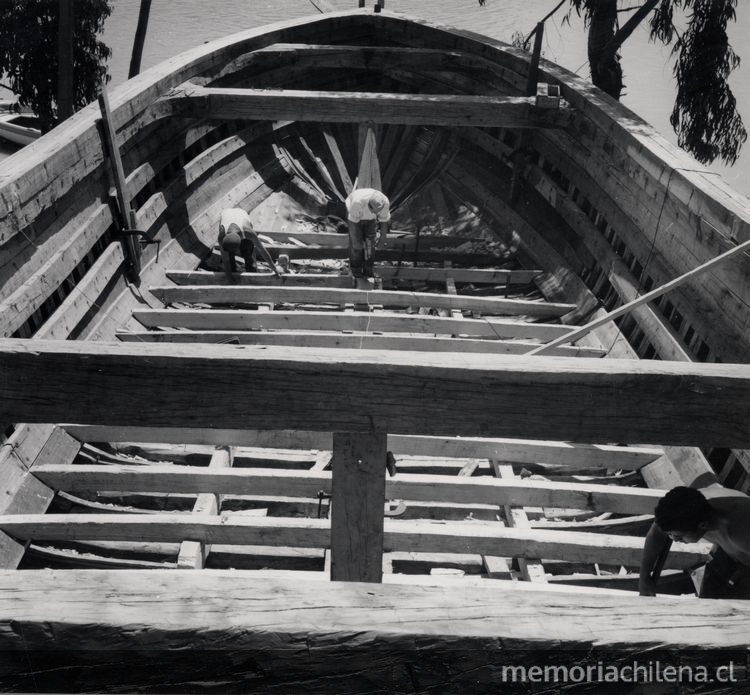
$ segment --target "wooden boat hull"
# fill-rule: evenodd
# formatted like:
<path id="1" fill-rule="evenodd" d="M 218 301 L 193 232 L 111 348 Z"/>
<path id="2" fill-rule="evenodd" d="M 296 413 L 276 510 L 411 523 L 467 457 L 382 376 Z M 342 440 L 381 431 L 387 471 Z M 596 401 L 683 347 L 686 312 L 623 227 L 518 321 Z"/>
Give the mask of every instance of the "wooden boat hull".
<path id="1" fill-rule="evenodd" d="M 58 686 L 44 668 L 70 668 L 70 689 L 189 687 L 219 683 L 266 692 L 303 685 L 312 692 L 482 692 L 505 683 L 500 669 L 553 653 L 567 666 L 588 664 L 598 648 L 620 663 L 660 649 L 671 664 L 692 648 L 745 649 L 749 611 L 738 601 L 648 600 L 614 588 L 620 571 L 632 579 L 643 548 L 642 523 L 666 487 L 727 481 L 748 462 L 748 257 L 741 255 L 656 302 L 546 358 L 525 353 L 748 239 L 749 203 L 666 142 L 637 117 L 573 74 L 542 60 L 540 80 L 561 90 L 551 103 L 525 96 L 529 55 L 498 41 L 385 12 L 354 10 L 281 23 L 201 46 L 145 72 L 110 92 L 111 121 L 124 172 L 120 194 L 134 212 L 124 222 L 110 191 L 117 169 L 93 104 L 0 165 L 0 412 L 9 437 L 0 452 L 3 491 L 0 511 L 0 646 L 12 655 L 0 678 L 16 688 Z M 392 200 L 397 234 L 376 259 L 381 288 L 354 289 L 347 273 L 344 198 L 357 180 L 381 187 Z M 246 208 L 275 259 L 298 273 L 239 272 L 228 287 L 214 245 L 222 208 Z M 675 547 L 666 567 L 683 571 L 706 558 L 706 546 Z M 383 479 L 387 452 L 399 467 L 395 479 Z M 553 573 L 583 584 L 577 589 L 546 580 Z M 157 656 L 163 669 L 144 668 L 143 653 Z M 143 248 L 123 228 L 142 231 Z"/>

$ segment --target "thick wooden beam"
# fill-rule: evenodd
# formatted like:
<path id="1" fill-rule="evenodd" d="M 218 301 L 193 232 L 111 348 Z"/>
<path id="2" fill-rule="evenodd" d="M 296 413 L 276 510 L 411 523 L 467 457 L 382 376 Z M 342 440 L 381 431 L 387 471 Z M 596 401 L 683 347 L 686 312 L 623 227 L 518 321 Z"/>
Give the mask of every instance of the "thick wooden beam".
<path id="1" fill-rule="evenodd" d="M 331 518 L 331 580 L 342 581 L 382 582 L 383 531 L 385 490 L 385 471 L 387 435 L 383 432 L 367 433 L 334 433 L 333 438 Z"/>
<path id="2" fill-rule="evenodd" d="M 429 335 L 375 335 L 367 333 L 343 333 L 339 331 L 286 331 L 280 332 L 238 331 L 161 330 L 157 332 L 141 331 L 118 332 L 116 336 L 120 341 L 162 343 L 223 343 L 253 345 L 279 345 L 295 347 L 308 347 L 439 352 L 486 353 L 523 355 L 534 349 L 539 344 L 515 340 L 503 340 L 436 337 Z M 606 353 L 604 349 L 572 345 L 556 347 L 549 352 L 551 356 L 605 357 Z"/>
<path id="3" fill-rule="evenodd" d="M 208 88 L 192 84 L 187 84 L 174 90 L 162 99 L 179 116 L 191 115 L 197 118 L 358 123 L 362 122 L 448 126 L 502 127 L 507 128 L 564 128 L 570 124 L 570 112 L 568 108 L 553 109 L 536 107 L 534 97 L 436 95 L 360 92 L 225 88 Z"/>
<path id="4" fill-rule="evenodd" d="M 340 306 L 345 304 L 380 305 L 384 307 L 428 307 L 464 311 L 470 311 L 494 315 L 524 315 L 539 318 L 558 318 L 575 309 L 576 305 L 570 304 L 533 301 L 492 297 L 417 292 L 323 288 L 225 285 L 209 287 L 197 285 L 193 286 L 162 286 L 149 288 L 150 292 L 166 304 L 177 302 L 210 304 L 269 303 L 335 304 Z"/>
<path id="5" fill-rule="evenodd" d="M 689 600 L 665 596 L 655 600 L 631 595 L 533 590 L 531 586 L 510 587 L 496 580 L 474 582 L 427 579 L 433 586 L 390 583 L 386 585 L 316 581 L 310 573 L 241 573 L 228 570 L 184 573 L 166 570 L 30 571 L 0 573 L 0 647 L 7 657 L 4 679 L 20 692 L 53 691 L 59 688 L 60 669 L 50 665 L 60 663 L 83 690 L 104 691 L 118 673 L 131 689 L 160 690 L 165 682 L 189 682 L 209 690 L 220 679 L 224 689 L 243 689 L 251 672 L 254 690 L 317 693 L 372 692 L 373 682 L 384 692 L 404 691 L 405 673 L 436 686 L 435 692 L 488 693 L 515 676 L 517 666 L 567 666 L 572 674 L 611 666 L 638 665 L 671 665 L 673 676 L 685 666 L 728 666 L 728 654 L 737 678 L 742 678 L 750 615 L 746 602 Z M 575 695 L 592 691 L 591 682 L 567 684 L 566 691 Z M 706 692 L 730 692 L 725 684 L 708 684 Z M 521 692 L 529 683 L 517 683 L 513 691 Z M 155 586 L 160 599 L 155 611 Z"/>
<path id="6" fill-rule="evenodd" d="M 411 315 L 381 312 L 351 312 L 287 311 L 261 312 L 245 310 L 197 310 L 185 309 L 153 310 L 133 310 L 133 317 L 147 327 L 176 327 L 203 330 L 254 330 L 271 329 L 276 330 L 388 332 L 409 333 L 437 333 L 494 339 L 511 338 L 533 338 L 545 340 L 565 335 L 573 330 L 570 326 L 553 324 L 529 323 L 518 320 L 489 318 L 481 319 L 458 319 L 415 314 Z"/>
<path id="7" fill-rule="evenodd" d="M 637 470 L 663 456 L 664 450 L 659 448 L 577 444 L 566 442 L 502 439 L 489 439 L 388 435 L 388 449 L 395 454 L 451 457 L 496 458 L 515 463 L 554 463 L 560 465 L 602 467 L 618 470 Z M 82 442 L 152 442 L 178 444 L 183 447 L 189 444 L 247 446 L 329 450 L 332 446 L 331 434 L 322 432 L 289 431 L 228 430 L 199 428 L 116 427 L 106 426 L 62 425 L 70 434 Z"/>
<path id="8" fill-rule="evenodd" d="M 391 282 L 412 281 L 423 283 L 445 284 L 448 274 L 458 283 L 505 285 L 510 284 L 529 284 L 542 272 L 537 270 L 509 270 L 454 268 L 450 269 L 450 274 L 446 268 L 411 267 L 407 266 L 396 267 L 379 265 L 375 263 L 375 271 L 377 276 Z M 236 273 L 234 277 L 237 283 L 243 285 L 308 285 L 351 288 L 352 284 L 351 277 L 347 276 L 318 273 L 312 274 L 294 274 L 284 275 L 280 278 L 272 273 Z M 207 271 L 183 271 L 171 270 L 166 273 L 168 278 L 179 285 L 216 285 L 225 284 L 226 279 L 223 273 Z"/>
<path id="9" fill-rule="evenodd" d="M 77 423 L 226 428 L 295 429 L 334 431 L 371 431 L 374 427 L 396 434 L 537 437 L 593 443 L 638 442 L 699 446 L 750 447 L 750 371 L 745 365 L 680 363 L 576 358 L 381 352 L 377 351 L 277 347 L 271 352 L 261 346 L 139 345 L 85 341 L 30 341 L 2 339 L 0 343 L 0 418 L 10 421 L 47 422 L 73 421 Z"/>
<path id="10" fill-rule="evenodd" d="M 48 541 L 101 540 L 120 541 L 138 538 L 143 541 L 176 542 L 186 539 L 215 544 L 330 548 L 330 522 L 326 519 L 269 518 L 226 514 L 198 518 L 192 514 L 56 514 L 0 516 L 0 530 L 18 540 Z M 458 553 L 545 558 L 581 562 L 596 562 L 639 567 L 644 539 L 627 536 L 530 529 L 506 528 L 494 522 L 470 521 L 446 522 L 424 521 L 401 521 L 386 519 L 384 523 L 383 551 L 416 551 L 434 553 Z M 710 546 L 704 543 L 674 545 L 667 561 L 667 568 L 689 568 L 707 559 Z"/>

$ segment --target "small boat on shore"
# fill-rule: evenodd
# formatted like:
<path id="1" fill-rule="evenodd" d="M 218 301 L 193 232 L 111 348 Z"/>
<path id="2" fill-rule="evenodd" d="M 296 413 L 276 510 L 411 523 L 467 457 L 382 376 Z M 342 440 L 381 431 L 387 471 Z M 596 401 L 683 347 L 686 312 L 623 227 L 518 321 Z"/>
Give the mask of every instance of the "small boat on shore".
<path id="1" fill-rule="evenodd" d="M 746 492 L 750 483 L 750 258 L 738 247 L 750 238 L 750 202 L 584 79 L 499 41 L 391 12 L 357 9 L 273 24 L 202 45 L 132 78 L 0 164 L 0 567 L 0 684 L 9 691 L 439 693 L 527 692 L 528 683 L 508 683 L 504 669 L 548 663 L 571 669 L 657 657 L 664 664 L 716 665 L 729 651 L 746 654 L 750 609 L 742 601 L 696 599 L 690 572 L 709 557 L 707 543 L 673 544 L 656 599 L 637 596 L 638 567 L 655 504 L 670 486 L 723 484 Z M 393 231 L 375 257 L 375 277 L 358 287 L 348 271 L 345 199 L 355 186 L 381 189 L 390 199 Z M 243 207 L 278 266 L 224 276 L 216 243 L 221 211 Z M 675 289 L 648 302 L 640 298 L 670 282 Z M 570 681 L 565 692 L 590 692 L 590 683 Z"/>
<path id="2" fill-rule="evenodd" d="M 41 133 L 39 129 L 39 119 L 32 114 L 12 113 L 0 113 L 0 137 L 10 142 L 23 146 L 29 144 L 40 137 Z"/>

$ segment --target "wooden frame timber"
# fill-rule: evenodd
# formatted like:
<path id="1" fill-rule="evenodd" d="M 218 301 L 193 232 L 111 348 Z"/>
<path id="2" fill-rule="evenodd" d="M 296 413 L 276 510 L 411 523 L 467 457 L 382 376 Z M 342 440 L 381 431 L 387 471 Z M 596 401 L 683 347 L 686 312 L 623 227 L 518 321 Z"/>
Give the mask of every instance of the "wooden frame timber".
<path id="1" fill-rule="evenodd" d="M 515 463 L 554 462 L 560 465 L 602 466 L 616 470 L 636 470 L 664 456 L 663 449 L 658 448 L 579 444 L 562 442 L 510 439 L 486 439 L 447 437 L 429 437 L 409 435 L 388 435 L 388 450 L 401 455 L 416 454 L 458 458 L 463 457 L 493 458 Z M 121 427 L 74 425 L 60 425 L 72 436 L 82 442 L 120 442 L 171 443 L 183 446 L 191 444 L 218 446 L 279 446 L 292 449 L 332 450 L 332 438 L 330 433 L 306 431 L 271 431 L 192 428 Z"/>
<path id="2" fill-rule="evenodd" d="M 537 270 L 517 270 L 462 268 L 440 268 L 404 266 L 396 267 L 381 265 L 374 263 L 375 274 L 387 281 L 411 281 L 444 284 L 448 274 L 458 283 L 486 284 L 529 284 L 542 273 Z M 301 274 L 284 275 L 280 278 L 273 273 L 235 273 L 234 278 L 240 285 L 285 285 L 314 284 L 318 286 L 342 287 L 351 288 L 351 278 L 345 275 L 319 274 Z M 206 271 L 167 271 L 166 276 L 178 285 L 215 285 L 224 283 L 227 277 L 222 273 Z"/>
<path id="3" fill-rule="evenodd" d="M 73 493 L 89 492 L 97 490 L 139 492 L 201 493 L 272 496 L 315 497 L 318 491 L 330 492 L 335 475 L 336 452 L 334 448 L 334 473 L 327 471 L 297 471 L 266 469 L 207 469 L 170 465 L 152 465 L 144 466 L 78 464 L 74 467 L 49 464 L 35 467 L 35 476 L 51 488 Z M 477 477 L 452 477 L 399 473 L 396 477 L 387 479 L 379 497 L 420 501 L 490 504 L 581 509 L 629 514 L 650 514 L 664 492 L 659 490 L 579 483 L 564 483 L 507 478 Z M 385 450 L 379 459 L 378 478 L 384 478 Z M 362 457 L 352 458 L 352 466 Z"/>
<path id="4" fill-rule="evenodd" d="M 214 544 L 331 548 L 331 522 L 327 519 L 311 519 L 250 517 L 225 513 L 219 516 L 171 513 L 167 514 L 53 514 L 0 516 L 0 530 L 16 540 L 53 541 L 82 539 L 89 540 L 123 541 L 138 537 L 141 541 L 174 542 L 188 540 Z M 448 522 L 386 520 L 382 535 L 383 551 L 417 551 L 435 553 L 462 553 L 556 559 L 569 561 L 604 562 L 638 567 L 643 550 L 643 539 L 628 536 L 534 529 L 507 528 L 495 522 L 466 521 Z M 704 544 L 682 544 L 671 552 L 664 567 L 687 569 L 707 560 L 711 546 Z M 366 565 L 347 555 L 342 559 L 354 567 L 342 571 L 341 577 L 352 578 L 356 570 Z M 364 577 L 372 581 L 371 575 L 366 571 Z"/>
<path id="5" fill-rule="evenodd" d="M 73 420 L 86 425 L 119 423 L 126 425 L 244 427 L 251 422 L 258 428 L 366 431 L 379 428 L 389 433 L 476 436 L 502 434 L 507 436 L 553 438 L 591 443 L 626 441 L 681 445 L 749 447 L 750 427 L 745 406 L 750 402 L 750 371 L 743 365 L 634 362 L 580 358 L 483 356 L 423 353 L 417 365 L 411 354 L 278 347 L 270 357 L 261 347 L 237 346 L 145 345 L 36 341 L 32 344 L 4 338 L 0 342 L 0 418 L 33 422 Z M 338 393 L 321 409 L 321 394 Z M 611 417 L 612 395 L 616 395 L 616 418 Z M 37 384 L 32 395 L 27 388 L 30 378 Z M 236 402 L 235 408 L 226 409 L 227 397 Z M 551 388 L 557 395 L 554 403 L 547 397 Z M 214 387 L 200 389 L 202 378 Z M 650 417 L 651 409 L 660 413 L 658 421 Z M 198 397 L 202 408 L 191 407 Z M 195 376 L 186 384 L 185 372 Z"/>
<path id="6" fill-rule="evenodd" d="M 353 123 L 362 122 L 401 124 L 519 128 L 565 128 L 571 123 L 568 108 L 555 108 L 536 107 L 534 97 L 435 95 L 368 92 L 353 92 L 234 88 L 210 88 L 187 83 L 177 88 L 163 98 L 163 103 L 176 115 L 207 119 L 231 119 L 299 121 Z"/>
<path id="7" fill-rule="evenodd" d="M 325 288 L 242 286 L 219 286 L 209 287 L 199 286 L 172 286 L 152 287 L 148 290 L 166 304 L 178 302 L 187 303 L 221 304 L 260 303 L 332 304 L 341 306 L 346 304 L 379 305 L 386 307 L 432 307 L 494 315 L 524 315 L 539 318 L 558 318 L 575 309 L 576 305 L 570 304 L 489 297 L 479 297 L 421 292 L 414 292 Z"/>
<path id="8" fill-rule="evenodd" d="M 342 331 L 446 334 L 493 339 L 514 338 L 553 339 L 571 332 L 572 327 L 558 324 L 531 323 L 518 320 L 493 318 L 472 319 L 383 312 L 354 311 L 350 312 L 332 311 L 286 311 L 260 312 L 249 310 L 191 309 L 144 309 L 133 311 L 133 317 L 147 327 L 176 327 L 203 330 L 259 330 L 263 329 L 321 331 Z"/>

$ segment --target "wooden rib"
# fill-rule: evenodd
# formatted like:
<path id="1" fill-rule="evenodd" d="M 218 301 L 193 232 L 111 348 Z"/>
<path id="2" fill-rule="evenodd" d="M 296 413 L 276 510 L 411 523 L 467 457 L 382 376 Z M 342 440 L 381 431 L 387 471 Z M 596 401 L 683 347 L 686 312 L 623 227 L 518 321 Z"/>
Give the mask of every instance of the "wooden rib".
<path id="1" fill-rule="evenodd" d="M 105 515 L 0 515 L 0 530 L 17 539 L 41 541 L 86 540 L 125 540 L 135 537 L 146 541 L 157 540 L 161 542 L 179 541 L 186 538 L 206 543 L 272 545 L 330 548 L 330 527 L 329 520 L 252 517 L 225 514 L 215 517 L 203 517 L 198 521 L 193 514 Z M 465 522 L 397 521 L 385 519 L 384 551 L 455 552 L 556 559 L 639 566 L 644 539 L 625 536 L 505 528 L 496 523 L 475 521 Z M 667 561 L 667 568 L 687 568 L 707 559 L 709 548 L 708 544 L 680 544 L 674 546 Z"/>
<path id="2" fill-rule="evenodd" d="M 292 274 L 284 275 L 280 278 L 270 273 L 236 273 L 234 277 L 237 283 L 243 285 L 309 285 L 351 288 L 352 282 L 348 275 L 314 274 Z M 452 268 L 450 275 L 456 282 L 499 285 L 510 284 L 528 284 L 542 272 L 535 270 L 508 270 Z M 409 281 L 444 284 L 447 274 L 445 268 L 411 267 L 392 267 L 375 264 L 375 271 L 377 276 L 390 281 Z M 185 271 L 169 270 L 166 274 L 169 279 L 179 285 L 218 285 L 226 283 L 226 279 L 223 273 L 206 271 Z"/>
<path id="3" fill-rule="evenodd" d="M 659 448 L 577 444 L 573 443 L 514 439 L 487 439 L 388 435 L 388 449 L 396 454 L 453 457 L 496 458 L 515 463 L 532 463 L 543 462 L 574 466 L 601 466 L 615 470 L 637 470 L 663 456 L 664 450 Z M 202 429 L 62 425 L 68 432 L 82 442 L 160 442 L 178 444 L 182 446 L 191 444 L 220 445 L 222 441 L 234 446 L 278 446 L 284 448 L 330 450 L 332 445 L 331 434 L 321 432 Z"/>
<path id="4" fill-rule="evenodd" d="M 389 313 L 352 312 L 282 311 L 263 313 L 245 310 L 192 310 L 188 309 L 154 310 L 133 310 L 133 317 L 147 327 L 176 327 L 203 330 L 225 330 L 278 329 L 315 331 L 324 330 L 414 333 L 438 333 L 498 339 L 507 338 L 527 338 L 550 339 L 567 334 L 572 330 L 570 326 L 526 322 L 492 318 L 478 319 L 458 319 L 420 315 L 409 315 Z"/>
<path id="5" fill-rule="evenodd" d="M 178 552 L 177 567 L 187 569 L 200 569 L 204 567 L 207 555 L 210 551 L 209 547 L 198 541 L 182 541 Z M 193 507 L 193 513 L 197 515 L 214 515 L 220 513 L 222 496 L 210 493 L 203 493 L 198 496 Z M 211 471 L 231 467 L 233 458 L 231 449 L 225 448 L 213 453 L 208 467 Z"/>
<path id="6" fill-rule="evenodd" d="M 213 304 L 260 303 L 266 302 L 283 303 L 333 304 L 341 306 L 349 303 L 367 305 L 378 304 L 387 307 L 429 307 L 498 315 L 524 315 L 539 318 L 557 318 L 575 309 L 575 304 L 528 301 L 524 300 L 436 293 L 345 289 L 329 288 L 238 286 L 231 285 L 210 287 L 197 285 L 193 286 L 170 286 L 150 287 L 149 291 L 166 304 L 177 302 Z"/>
<path id="7" fill-rule="evenodd" d="M 79 464 L 74 467 L 48 465 L 35 468 L 35 475 L 50 487 L 73 493 L 89 492 L 98 490 L 138 492 L 206 493 L 220 494 L 316 497 L 319 490 L 331 490 L 331 473 L 324 471 L 297 471 L 269 469 L 203 469 L 192 466 L 154 465 L 144 466 Z M 391 499 L 464 503 L 503 504 L 522 507 L 553 507 L 633 514 L 650 514 L 665 491 L 619 486 L 493 478 L 488 476 L 460 477 L 398 473 L 396 477 L 386 480 L 386 496 Z"/>
<path id="8" fill-rule="evenodd" d="M 333 331 L 285 331 L 281 332 L 237 331 L 162 330 L 157 332 L 145 331 L 118 332 L 116 336 L 119 340 L 128 342 L 187 343 L 220 343 L 258 345 L 282 345 L 286 346 L 359 349 L 373 349 L 442 352 L 512 354 L 519 355 L 527 353 L 536 347 L 537 343 L 514 341 L 437 337 L 422 335 L 401 336 L 397 335 L 375 335 L 363 333 L 344 333 Z M 606 351 L 598 348 L 575 346 L 560 346 L 549 351 L 551 356 L 586 357 L 605 357 Z"/>
<path id="9" fill-rule="evenodd" d="M 358 123 L 362 122 L 451 126 L 478 126 L 516 128 L 565 128 L 571 122 L 568 108 L 551 109 L 536 107 L 534 97 L 431 95 L 391 93 L 227 88 L 209 88 L 186 83 L 161 99 L 176 115 L 192 115 L 198 118 Z"/>

